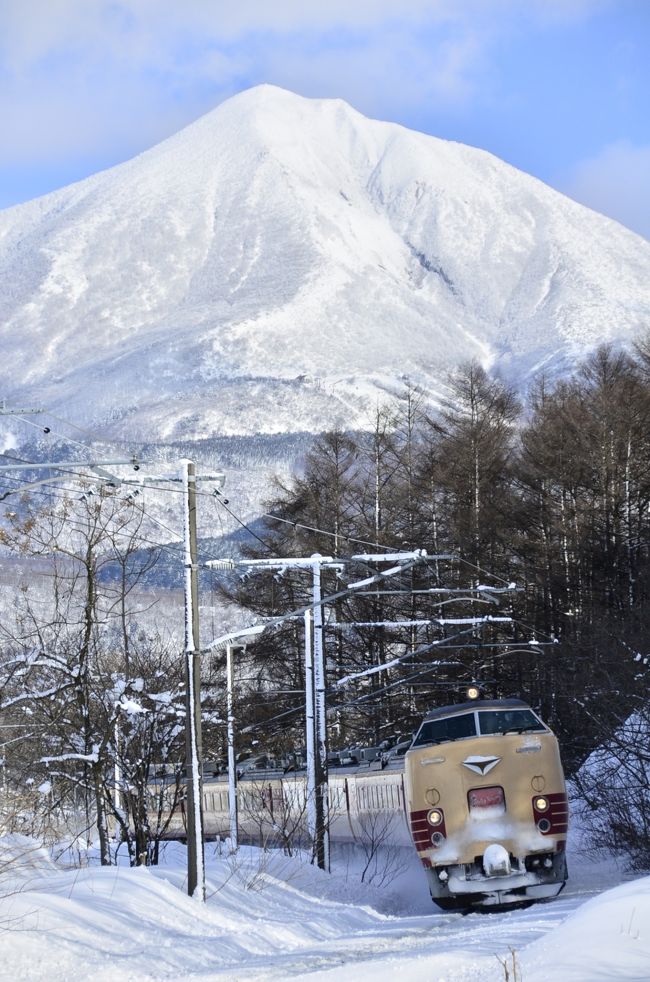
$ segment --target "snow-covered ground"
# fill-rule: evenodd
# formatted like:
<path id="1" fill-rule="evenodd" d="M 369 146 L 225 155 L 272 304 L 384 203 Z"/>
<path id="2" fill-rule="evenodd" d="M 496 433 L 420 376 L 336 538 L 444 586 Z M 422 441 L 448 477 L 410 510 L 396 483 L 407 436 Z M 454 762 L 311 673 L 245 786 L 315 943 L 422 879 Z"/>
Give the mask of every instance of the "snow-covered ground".
<path id="1" fill-rule="evenodd" d="M 514 957 L 520 982 L 591 982 L 614 979 L 650 980 L 650 876 L 628 881 L 613 861 L 590 862 L 576 844 L 570 852 L 571 880 L 565 892 L 554 902 L 503 913 L 461 915 L 438 912 L 429 900 L 425 880 L 414 856 L 405 852 L 403 872 L 384 886 L 361 884 L 354 853 L 336 855 L 332 875 L 322 873 L 303 860 L 246 848 L 234 859 L 213 844 L 206 845 L 208 900 L 205 907 L 184 893 L 184 848 L 170 844 L 159 869 L 67 865 L 69 854 L 53 861 L 50 854 L 16 838 L 3 841 L 0 913 L 0 979 L 46 979 L 55 982 L 141 982 L 165 979 L 279 980 L 308 978 L 336 982 L 393 982 L 396 973 L 409 982 L 499 981 L 507 976 L 499 960 L 506 962 L 512 980 Z"/>

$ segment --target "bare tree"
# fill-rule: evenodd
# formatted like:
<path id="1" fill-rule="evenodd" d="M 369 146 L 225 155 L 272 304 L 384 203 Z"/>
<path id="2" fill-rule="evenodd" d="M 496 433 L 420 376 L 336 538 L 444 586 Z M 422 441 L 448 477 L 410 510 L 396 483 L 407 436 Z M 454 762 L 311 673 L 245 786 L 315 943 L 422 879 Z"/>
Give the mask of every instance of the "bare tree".
<path id="1" fill-rule="evenodd" d="M 178 739 L 179 725 L 174 706 L 155 701 L 172 674 L 169 653 L 161 654 L 159 642 L 143 644 L 135 651 L 132 638 L 143 610 L 129 604 L 135 586 L 151 564 L 152 557 L 141 552 L 140 530 L 143 511 L 111 490 L 89 491 L 79 499 L 66 498 L 55 508 L 32 509 L 27 503 L 21 513 L 10 513 L 8 526 L 2 533 L 3 542 L 27 557 L 37 557 L 47 585 L 22 591 L 13 626 L 5 625 L 4 679 L 1 691 L 3 710 L 16 718 L 28 714 L 32 730 L 21 746 L 20 766 L 41 781 L 51 781 L 56 788 L 56 807 L 84 805 L 86 829 L 96 828 L 102 864 L 111 863 L 110 818 L 120 826 L 135 860 L 153 858 L 146 841 L 150 830 L 145 788 L 157 755 L 167 764 L 170 743 Z M 114 795 L 116 765 L 129 784 Z M 136 722 L 136 698 L 140 698 L 143 721 Z M 133 804 L 125 813 L 120 805 L 122 797 Z"/>
<path id="2" fill-rule="evenodd" d="M 361 875 L 361 881 L 380 887 L 391 881 L 403 866 L 399 849 L 394 844 L 396 826 L 401 820 L 401 816 L 393 811 L 383 810 L 374 810 L 361 813 L 356 819 L 357 833 L 354 840 L 362 851 L 365 862 Z"/>

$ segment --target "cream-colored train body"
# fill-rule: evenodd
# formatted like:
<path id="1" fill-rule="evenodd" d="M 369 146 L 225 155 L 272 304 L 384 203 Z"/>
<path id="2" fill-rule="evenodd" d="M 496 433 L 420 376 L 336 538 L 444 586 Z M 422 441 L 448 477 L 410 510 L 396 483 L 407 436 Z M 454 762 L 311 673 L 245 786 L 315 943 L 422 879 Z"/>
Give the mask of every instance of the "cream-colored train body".
<path id="1" fill-rule="evenodd" d="M 329 771 L 329 831 L 332 842 L 413 846 L 407 817 L 402 758 L 383 766 L 380 762 Z M 283 774 L 277 771 L 262 770 L 248 773 L 240 780 L 237 790 L 239 840 L 261 845 L 298 845 L 308 843 L 308 811 L 305 773 Z M 203 808 L 204 832 L 207 838 L 228 837 L 230 826 L 227 780 L 223 777 L 203 780 Z M 173 814 L 166 836 L 170 838 L 184 838 L 186 834 L 186 820 L 182 801 Z"/>
<path id="2" fill-rule="evenodd" d="M 524 702 L 513 699 L 496 701 L 478 700 L 435 710 L 425 718 L 405 759 L 406 804 L 413 840 L 428 878 L 431 896 L 441 907 L 497 906 L 553 897 L 563 888 L 567 876 L 565 851 L 569 807 L 556 737 Z"/>

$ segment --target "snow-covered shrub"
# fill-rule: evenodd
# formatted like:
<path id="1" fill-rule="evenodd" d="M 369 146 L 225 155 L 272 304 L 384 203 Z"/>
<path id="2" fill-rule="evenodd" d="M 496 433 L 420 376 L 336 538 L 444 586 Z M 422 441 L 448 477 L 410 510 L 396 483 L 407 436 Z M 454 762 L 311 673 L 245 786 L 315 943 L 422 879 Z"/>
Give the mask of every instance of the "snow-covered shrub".
<path id="1" fill-rule="evenodd" d="M 576 787 L 579 794 L 582 823 L 594 847 L 619 853 L 634 871 L 646 871 L 650 869 L 650 708 L 644 708 L 630 716 L 618 730 L 590 755 L 576 777 Z"/>

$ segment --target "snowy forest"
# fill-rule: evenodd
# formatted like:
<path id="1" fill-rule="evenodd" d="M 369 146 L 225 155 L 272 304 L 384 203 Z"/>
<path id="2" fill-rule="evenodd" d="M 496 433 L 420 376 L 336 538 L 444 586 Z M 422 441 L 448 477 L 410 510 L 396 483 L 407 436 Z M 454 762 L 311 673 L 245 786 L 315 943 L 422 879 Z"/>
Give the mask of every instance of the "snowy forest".
<path id="1" fill-rule="evenodd" d="M 428 708 L 457 701 L 467 681 L 478 681 L 487 697 L 521 696 L 538 708 L 560 737 L 564 760 L 587 805 L 595 844 L 617 838 L 633 863 L 645 869 L 650 861 L 650 792 L 647 759 L 649 652 L 646 610 L 650 580 L 650 344 L 639 343 L 632 355 L 604 346 L 581 365 L 569 379 L 553 384 L 538 379 L 525 402 L 475 364 L 468 364 L 453 377 L 448 405 L 439 414 L 426 411 L 423 394 L 412 388 L 394 407 L 378 411 L 372 431 L 363 433 L 329 432 L 315 442 L 301 475 L 276 493 L 268 517 L 253 554 L 344 556 L 378 546 L 400 549 L 426 548 L 432 559 L 391 594 L 348 598 L 334 605 L 327 634 L 330 678 L 344 680 L 411 650 L 414 655 L 332 691 L 330 707 L 331 745 L 393 743 L 409 737 Z M 301 687 L 301 627 L 294 624 L 256 644 L 259 685 L 250 691 L 247 716 L 267 708 L 262 743 L 287 746 L 300 738 L 289 725 L 291 701 L 276 694 L 279 689 Z M 282 577 L 241 584 L 235 598 L 260 613 L 276 614 L 305 600 L 305 575 L 288 571 Z M 471 615 L 477 620 L 473 629 L 453 624 Z M 595 748 L 600 748 L 589 769 L 579 769 Z M 482 587 L 493 587 L 491 610 Z"/>
<path id="2" fill-rule="evenodd" d="M 644 616 L 650 584 L 650 340 L 628 352 L 602 347 L 563 382 L 537 381 L 526 400 L 472 362 L 452 376 L 447 404 L 434 413 L 416 386 L 377 413 L 366 432 L 329 431 L 318 437 L 295 478 L 276 487 L 248 541 L 247 557 L 333 557 L 377 551 L 425 549 L 428 557 L 383 587 L 344 595 L 345 577 L 371 575 L 357 565 L 348 571 L 323 570 L 323 593 L 337 598 L 325 607 L 330 751 L 369 745 L 389 747 L 408 739 L 428 708 L 458 701 L 467 682 L 477 682 L 487 697 L 521 696 L 538 709 L 560 738 L 565 765 L 587 807 L 594 844 L 615 842 L 636 870 L 650 867 L 650 792 L 647 763 L 648 628 Z M 139 587 L 155 569 L 161 553 L 151 548 L 138 498 L 109 488 L 43 505 L 28 497 L 7 512 L 1 535 L 5 552 L 33 571 L 38 587 L 25 587 L 2 625 L 0 703 L 2 709 L 5 824 L 38 834 L 69 813 L 98 830 L 102 862 L 111 863 L 109 828 L 117 828 L 133 864 L 155 863 L 169 812 L 182 793 L 184 749 L 183 669 L 178 647 L 148 618 Z M 304 633 L 298 617 L 268 631 L 247 648 L 236 678 L 239 759 L 260 755 L 285 760 L 304 744 Z M 290 566 L 273 574 L 201 573 L 210 586 L 201 602 L 244 608 L 244 621 L 282 615 L 309 602 L 310 577 Z M 217 653 L 203 658 L 204 757 L 216 772 L 225 766 L 224 657 Z M 151 779 L 164 767 L 170 781 L 153 796 Z M 593 767 L 581 767 L 596 750 Z"/>

